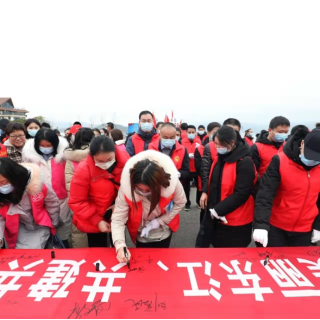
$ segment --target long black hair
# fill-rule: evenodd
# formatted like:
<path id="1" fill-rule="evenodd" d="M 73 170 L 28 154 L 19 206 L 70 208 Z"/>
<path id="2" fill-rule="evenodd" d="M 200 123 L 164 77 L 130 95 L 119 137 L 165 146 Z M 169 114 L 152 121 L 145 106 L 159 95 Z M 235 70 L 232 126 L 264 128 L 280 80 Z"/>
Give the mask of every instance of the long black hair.
<path id="1" fill-rule="evenodd" d="M 94 138 L 92 140 L 90 144 L 90 155 L 93 156 L 99 153 L 115 152 L 115 147 L 114 143 L 112 139 L 106 136 L 102 135 L 103 136 L 97 136 Z"/>
<path id="2" fill-rule="evenodd" d="M 0 158 L 0 174 L 7 179 L 14 188 L 14 191 L 8 194 L 4 194 L 0 193 L 0 207 L 9 204 L 14 204 L 14 205 L 18 204 L 21 200 L 27 185 L 30 175 L 29 171 L 24 167 L 18 164 L 12 160 L 8 158 Z"/>
<path id="3" fill-rule="evenodd" d="M 83 127 L 84 128 L 80 128 L 78 132 L 76 133 L 74 142 L 72 146 L 73 151 L 74 150 L 81 149 L 81 147 L 85 145 L 89 145 L 93 138 L 95 137 L 92 129 Z"/>
<path id="4" fill-rule="evenodd" d="M 53 151 L 52 156 L 55 157 L 57 153 L 57 151 L 59 144 L 59 139 L 55 132 L 52 129 L 42 128 L 37 133 L 34 139 L 34 146 L 37 153 L 42 156 L 43 155 L 40 150 L 39 148 L 40 142 L 41 140 L 45 140 L 51 143 L 53 147 Z"/>
<path id="5" fill-rule="evenodd" d="M 224 125 L 216 132 L 215 136 L 219 141 L 221 145 L 226 147 L 232 145 L 233 140 L 235 143 L 236 144 L 239 138 L 239 133 L 231 127 L 226 125 Z"/>

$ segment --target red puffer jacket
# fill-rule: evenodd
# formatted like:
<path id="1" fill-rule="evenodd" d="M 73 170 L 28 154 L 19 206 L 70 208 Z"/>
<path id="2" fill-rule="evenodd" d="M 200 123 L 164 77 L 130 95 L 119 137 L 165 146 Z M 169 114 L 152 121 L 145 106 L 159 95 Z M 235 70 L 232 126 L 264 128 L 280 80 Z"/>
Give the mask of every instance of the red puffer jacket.
<path id="1" fill-rule="evenodd" d="M 130 158 L 129 154 L 125 151 L 120 150 L 116 145 L 116 165 L 114 169 L 111 173 L 96 166 L 93 157 L 90 155 L 79 164 L 75 171 L 71 184 L 70 191 L 69 206 L 74 213 L 73 222 L 80 231 L 87 233 L 98 233 L 100 231 L 97 225 L 103 218 L 106 211 L 114 202 L 117 196 L 122 172 L 124 165 Z"/>

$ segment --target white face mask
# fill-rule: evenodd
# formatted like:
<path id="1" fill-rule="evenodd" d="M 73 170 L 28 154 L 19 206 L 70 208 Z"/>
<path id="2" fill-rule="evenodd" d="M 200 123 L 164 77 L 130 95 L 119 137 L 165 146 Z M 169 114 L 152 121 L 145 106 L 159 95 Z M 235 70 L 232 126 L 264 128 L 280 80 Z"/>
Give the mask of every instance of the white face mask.
<path id="1" fill-rule="evenodd" d="M 9 184 L 1 186 L 0 187 L 0 193 L 4 194 L 8 194 L 12 192 L 14 189 L 14 188 L 9 182 Z"/>
<path id="2" fill-rule="evenodd" d="M 147 192 L 143 192 L 135 188 L 135 192 L 140 195 L 146 197 L 147 197 L 151 195 L 151 191 Z"/>
<path id="3" fill-rule="evenodd" d="M 176 136 L 176 141 L 179 141 L 180 140 L 180 136 Z"/>
<path id="4" fill-rule="evenodd" d="M 40 152 L 43 154 L 48 155 L 52 153 L 54 149 L 53 148 L 53 147 L 46 148 L 42 147 L 39 147 Z"/>
<path id="5" fill-rule="evenodd" d="M 105 163 L 95 163 L 95 166 L 99 167 L 103 170 L 108 170 L 116 161 L 114 160 L 110 160 L 112 161 L 109 161 Z"/>

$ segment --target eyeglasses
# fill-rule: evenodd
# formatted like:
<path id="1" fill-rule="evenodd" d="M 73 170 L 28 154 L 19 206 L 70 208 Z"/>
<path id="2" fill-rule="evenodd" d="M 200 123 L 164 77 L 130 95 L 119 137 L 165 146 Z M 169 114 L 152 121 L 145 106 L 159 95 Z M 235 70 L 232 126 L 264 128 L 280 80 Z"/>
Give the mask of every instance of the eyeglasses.
<path id="1" fill-rule="evenodd" d="M 18 139 L 22 139 L 25 138 L 25 135 L 10 135 L 10 138 L 14 140 Z"/>

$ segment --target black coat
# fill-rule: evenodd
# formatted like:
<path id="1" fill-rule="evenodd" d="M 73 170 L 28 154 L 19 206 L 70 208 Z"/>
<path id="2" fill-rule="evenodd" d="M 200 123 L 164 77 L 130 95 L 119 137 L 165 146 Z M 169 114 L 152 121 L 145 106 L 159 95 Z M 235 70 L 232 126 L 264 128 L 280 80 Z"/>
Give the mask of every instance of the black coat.
<path id="1" fill-rule="evenodd" d="M 210 184 L 210 190 L 208 202 L 208 209 L 214 208 L 219 216 L 224 216 L 232 212 L 245 203 L 251 194 L 253 188 L 255 177 L 255 170 L 253 162 L 250 155 L 250 148 L 243 138 L 238 137 L 237 146 L 233 151 L 225 155 L 218 155 L 218 160 L 212 173 Z M 223 170 L 226 163 L 233 163 L 237 161 L 236 170 L 237 175 L 234 193 L 221 201 L 221 183 Z"/>

